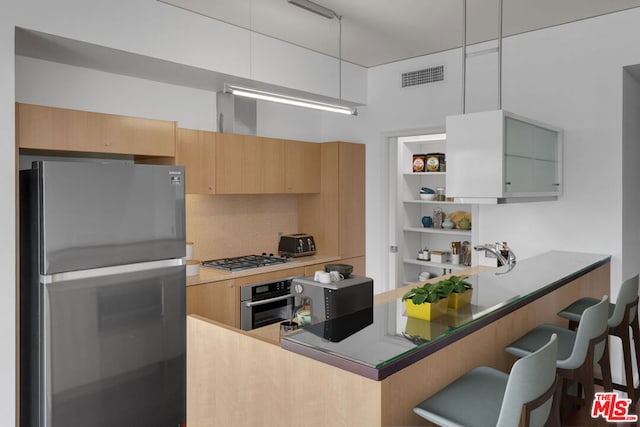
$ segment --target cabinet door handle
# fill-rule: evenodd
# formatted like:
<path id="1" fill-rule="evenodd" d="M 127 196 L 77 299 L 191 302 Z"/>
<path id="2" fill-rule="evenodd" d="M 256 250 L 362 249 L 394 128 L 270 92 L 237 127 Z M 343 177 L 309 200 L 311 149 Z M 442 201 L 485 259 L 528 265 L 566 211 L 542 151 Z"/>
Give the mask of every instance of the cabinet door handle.
<path id="1" fill-rule="evenodd" d="M 511 185 L 511 182 L 505 182 L 505 185 Z"/>
<path id="2" fill-rule="evenodd" d="M 556 186 L 560 186 L 560 183 L 554 183 L 551 185 Z"/>

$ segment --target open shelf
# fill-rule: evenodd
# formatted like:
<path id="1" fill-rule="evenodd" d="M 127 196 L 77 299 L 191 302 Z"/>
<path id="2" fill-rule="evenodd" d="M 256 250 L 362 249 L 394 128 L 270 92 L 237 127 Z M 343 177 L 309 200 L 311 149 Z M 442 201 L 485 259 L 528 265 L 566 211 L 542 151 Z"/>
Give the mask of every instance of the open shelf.
<path id="1" fill-rule="evenodd" d="M 416 199 L 414 200 L 403 200 L 403 203 L 427 204 L 442 205 L 470 205 L 470 203 L 465 203 L 454 201 L 453 202 L 449 201 L 441 201 L 431 200 L 433 201 L 421 200 Z"/>
<path id="2" fill-rule="evenodd" d="M 405 176 L 431 176 L 442 175 L 446 175 L 447 172 L 433 171 L 435 172 L 408 172 L 402 174 Z"/>
<path id="3" fill-rule="evenodd" d="M 407 264 L 419 265 L 419 266 L 440 268 L 447 269 L 454 271 L 458 271 L 463 270 L 470 267 L 462 264 L 440 263 L 428 261 L 413 259 L 406 258 L 402 261 Z"/>
<path id="4" fill-rule="evenodd" d="M 442 229 L 419 227 L 404 227 L 402 231 L 411 232 L 425 233 L 436 234 L 443 234 L 465 236 L 471 236 L 471 230 L 447 229 Z"/>

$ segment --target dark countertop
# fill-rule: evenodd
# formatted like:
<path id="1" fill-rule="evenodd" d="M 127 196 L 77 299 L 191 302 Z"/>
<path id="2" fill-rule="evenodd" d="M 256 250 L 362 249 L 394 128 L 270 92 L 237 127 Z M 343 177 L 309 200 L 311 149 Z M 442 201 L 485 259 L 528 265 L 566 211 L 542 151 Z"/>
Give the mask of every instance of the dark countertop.
<path id="1" fill-rule="evenodd" d="M 538 256 L 519 261 L 511 271 L 501 274 L 505 267 L 476 274 L 467 278 L 474 288 L 471 304 L 458 310 L 449 309 L 447 314 L 430 322 L 407 317 L 404 305 L 399 298 L 345 317 L 309 326 L 282 338 L 281 345 L 286 349 L 379 381 L 490 323 L 547 294 L 610 261 L 609 255 L 556 251 L 551 251 Z"/>

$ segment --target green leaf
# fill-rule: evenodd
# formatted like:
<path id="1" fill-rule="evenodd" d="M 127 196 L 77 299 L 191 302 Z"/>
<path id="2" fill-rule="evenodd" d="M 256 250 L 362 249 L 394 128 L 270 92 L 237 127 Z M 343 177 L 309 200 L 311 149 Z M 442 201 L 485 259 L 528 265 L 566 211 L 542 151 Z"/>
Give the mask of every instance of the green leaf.
<path id="1" fill-rule="evenodd" d="M 428 297 L 428 294 L 424 293 L 420 294 L 416 294 L 412 299 L 412 302 L 417 305 L 424 303 L 425 299 L 429 298 Z"/>

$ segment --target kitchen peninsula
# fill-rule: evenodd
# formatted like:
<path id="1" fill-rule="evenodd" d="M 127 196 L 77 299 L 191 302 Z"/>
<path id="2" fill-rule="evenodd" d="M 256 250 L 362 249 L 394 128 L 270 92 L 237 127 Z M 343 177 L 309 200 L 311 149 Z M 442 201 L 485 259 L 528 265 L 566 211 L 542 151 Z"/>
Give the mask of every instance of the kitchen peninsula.
<path id="1" fill-rule="evenodd" d="M 376 296 L 371 319 L 361 330 L 336 342 L 316 336 L 311 329 L 297 331 L 283 338 L 282 345 L 197 316 L 188 316 L 188 421 L 190 426 L 294 425 L 377 426 L 424 425 L 424 421 L 413 414 L 412 409 L 415 404 L 452 381 L 467 370 L 480 365 L 491 366 L 508 372 L 515 359 L 503 351 L 504 346 L 533 327 L 542 323 L 564 324 L 555 314 L 565 305 L 581 296 L 601 297 L 610 291 L 610 257 L 605 255 L 554 251 L 517 262 L 514 269 L 504 274 L 504 269 L 473 268 L 464 272 L 475 287 L 471 306 L 460 312 L 451 311 L 441 320 L 433 321 L 428 332 L 412 330 L 399 299 L 408 288 L 400 288 Z"/>

